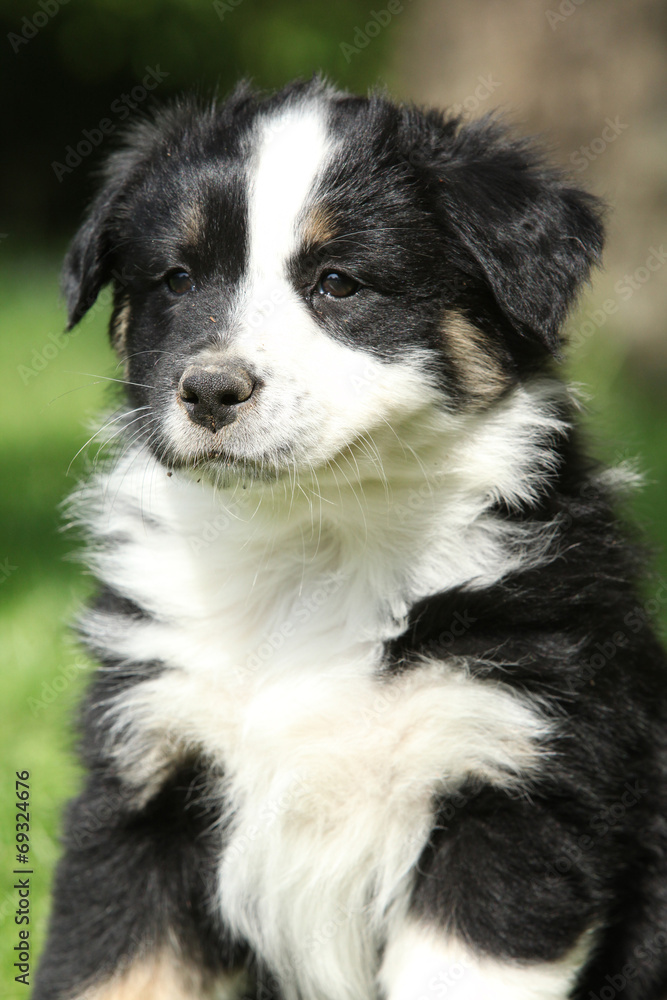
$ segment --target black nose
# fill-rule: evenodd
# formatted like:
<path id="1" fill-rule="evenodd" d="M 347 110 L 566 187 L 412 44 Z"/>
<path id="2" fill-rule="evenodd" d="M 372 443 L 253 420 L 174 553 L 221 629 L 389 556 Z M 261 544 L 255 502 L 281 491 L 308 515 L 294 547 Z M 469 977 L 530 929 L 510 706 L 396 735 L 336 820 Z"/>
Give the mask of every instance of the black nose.
<path id="1" fill-rule="evenodd" d="M 215 433 L 221 427 L 234 421 L 238 414 L 240 405 L 249 399 L 255 389 L 256 384 L 249 372 L 239 365 L 232 363 L 218 366 L 192 366 L 186 369 L 181 378 L 178 389 L 178 396 L 192 421 L 201 425 Z"/>

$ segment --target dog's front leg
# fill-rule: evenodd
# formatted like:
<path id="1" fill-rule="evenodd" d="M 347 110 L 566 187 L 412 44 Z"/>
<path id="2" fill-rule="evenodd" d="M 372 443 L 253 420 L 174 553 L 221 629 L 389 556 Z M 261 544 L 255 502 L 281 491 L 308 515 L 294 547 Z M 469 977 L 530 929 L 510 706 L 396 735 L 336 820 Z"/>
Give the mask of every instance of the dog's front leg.
<path id="1" fill-rule="evenodd" d="M 94 772 L 84 793 L 70 805 L 65 834 L 66 852 L 57 871 L 49 938 L 38 971 L 33 1000 L 192 1000 L 211 997 L 230 999 L 241 994 L 244 954 L 232 946 L 213 910 L 215 871 L 219 854 L 219 816 L 209 797 L 202 794 L 202 772 L 192 763 L 173 773 L 148 803 L 137 805 L 117 778 Z"/>
<path id="2" fill-rule="evenodd" d="M 380 975 L 381 993 L 388 1000 L 542 1000 L 567 1000 L 575 994 L 577 982 L 594 946 L 603 890 L 586 853 L 575 849 L 582 839 L 574 808 L 563 818 L 545 795 L 522 796 L 487 785 L 464 799 L 452 819 L 439 816 L 428 844 L 419 861 L 406 916 L 396 922 L 388 937 Z"/>
<path id="3" fill-rule="evenodd" d="M 389 1000 L 505 1000 L 567 1000 L 572 994 L 582 956 L 581 947 L 577 947 L 560 959 L 552 962 L 524 962 L 491 957 L 476 951 L 448 932 L 424 922 L 408 922 L 400 931 L 387 949 L 381 973 L 382 995 Z"/>

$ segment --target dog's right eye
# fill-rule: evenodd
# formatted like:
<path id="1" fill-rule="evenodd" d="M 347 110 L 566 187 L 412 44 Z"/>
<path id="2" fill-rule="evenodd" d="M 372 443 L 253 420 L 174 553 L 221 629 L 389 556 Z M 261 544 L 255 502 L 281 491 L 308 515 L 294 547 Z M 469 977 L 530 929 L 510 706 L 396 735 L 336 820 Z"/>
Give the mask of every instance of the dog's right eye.
<path id="1" fill-rule="evenodd" d="M 345 298 L 354 295 L 360 287 L 359 283 L 349 275 L 341 271 L 326 271 L 321 275 L 316 287 L 317 292 L 323 295 L 334 298 Z"/>
<path id="2" fill-rule="evenodd" d="M 189 273 L 183 270 L 176 270 L 168 274 L 166 278 L 167 283 L 171 291 L 178 295 L 182 295 L 190 291 L 194 290 L 194 285 Z"/>

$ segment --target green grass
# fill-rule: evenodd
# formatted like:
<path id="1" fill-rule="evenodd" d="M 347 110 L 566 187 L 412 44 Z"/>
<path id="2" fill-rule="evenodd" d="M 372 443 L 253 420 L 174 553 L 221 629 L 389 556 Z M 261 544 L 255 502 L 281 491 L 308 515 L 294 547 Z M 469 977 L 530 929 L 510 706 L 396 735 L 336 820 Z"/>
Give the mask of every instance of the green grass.
<path id="1" fill-rule="evenodd" d="M 667 578 L 667 404 L 664 388 L 641 375 L 631 361 L 627 343 L 610 330 L 593 338 L 572 354 L 565 368 L 573 381 L 581 384 L 588 398 L 584 422 L 589 430 L 595 453 L 611 465 L 629 461 L 643 476 L 643 485 L 631 499 L 630 507 L 654 553 L 653 568 L 657 574 Z M 667 607 L 656 624 L 663 628 L 667 623 Z M 645 596 L 650 599 L 653 588 L 649 580 Z"/>
<path id="2" fill-rule="evenodd" d="M 2 852 L 0 899 L 0 971 L 6 1000 L 26 996 L 25 988 L 14 983 L 12 948 L 17 941 L 14 920 L 16 896 L 11 887 L 14 863 L 14 772 L 25 769 L 31 772 L 32 949 L 36 955 L 44 939 L 50 878 L 58 852 L 58 834 L 62 804 L 78 785 L 79 776 L 72 753 L 70 721 L 86 676 L 81 657 L 71 648 L 66 623 L 90 588 L 90 581 L 68 557 L 76 541 L 59 530 L 61 519 L 57 504 L 73 488 L 81 461 L 67 474 L 71 460 L 86 439 L 85 418 L 103 405 L 108 391 L 91 376 L 118 374 L 104 335 L 106 309 L 97 310 L 76 335 L 56 346 L 48 334 L 59 334 L 65 322 L 57 291 L 58 264 L 56 258 L 28 256 L 3 270 L 0 287 L 0 316 L 3 386 L 0 445 L 2 467 L 0 564 L 5 558 L 13 569 L 0 586 L 0 654 L 3 668 L 1 745 L 2 775 L 0 821 Z M 667 524 L 663 489 L 667 480 L 667 427 L 665 404 L 660 395 L 629 374 L 621 344 L 607 331 L 575 352 L 571 368 L 574 378 L 589 385 L 594 396 L 592 427 L 602 439 L 601 450 L 611 461 L 639 453 L 649 481 L 635 505 L 661 552 L 657 567 L 667 578 Z"/>
<path id="3" fill-rule="evenodd" d="M 114 363 L 104 335 L 104 310 L 99 310 L 77 335 L 57 345 L 48 335 L 61 333 L 65 318 L 58 297 L 58 260 L 28 257 L 10 267 L 4 262 L 0 286 L 0 319 L 3 384 L 0 444 L 1 481 L 0 502 L 0 564 L 12 570 L 0 586 L 0 662 L 2 666 L 2 724 L 0 731 L 2 771 L 0 827 L 2 881 L 0 885 L 0 953 L 1 995 L 9 1000 L 27 995 L 25 987 L 14 982 L 12 950 L 18 939 L 14 916 L 17 900 L 11 875 L 15 862 L 14 772 L 28 770 L 31 775 L 31 856 L 32 879 L 31 950 L 38 952 L 44 937 L 50 879 L 58 851 L 58 833 L 62 803 L 77 787 L 78 776 L 71 750 L 70 720 L 85 678 L 81 655 L 73 651 L 64 623 L 69 620 L 91 584 L 77 565 L 66 558 L 75 540 L 62 532 L 58 503 L 73 487 L 82 462 L 76 462 L 68 477 L 68 465 L 86 438 L 82 425 L 85 414 L 101 407 L 108 391 L 91 377 L 74 372 L 113 374 Z"/>

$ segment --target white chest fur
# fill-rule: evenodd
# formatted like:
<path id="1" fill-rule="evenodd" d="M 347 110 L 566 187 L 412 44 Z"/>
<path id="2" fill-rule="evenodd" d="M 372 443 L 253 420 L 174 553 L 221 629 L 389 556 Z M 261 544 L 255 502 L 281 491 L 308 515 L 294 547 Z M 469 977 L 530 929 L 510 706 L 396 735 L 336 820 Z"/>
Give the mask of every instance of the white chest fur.
<path id="1" fill-rule="evenodd" d="M 373 646 L 360 644 L 347 658 L 319 649 L 310 664 L 290 660 L 287 646 L 260 670 L 237 674 L 201 664 L 191 669 L 172 668 L 153 681 L 137 686 L 124 700 L 117 719 L 122 726 L 131 718 L 138 742 L 123 745 L 120 759 L 144 783 L 175 741 L 202 747 L 224 767 L 224 796 L 232 817 L 221 858 L 218 902 L 226 922 L 241 933 L 282 978 L 287 996 L 296 982 L 305 996 L 340 998 L 371 996 L 377 949 L 405 908 L 415 866 L 432 828 L 435 795 L 456 790 L 470 775 L 505 785 L 530 773 L 537 763 L 536 741 L 546 731 L 535 711 L 507 690 L 474 682 L 460 669 L 433 662 L 390 681 L 378 680 Z"/>
<path id="2" fill-rule="evenodd" d="M 286 530 L 277 534 L 270 510 L 251 511 L 250 502 L 228 497 L 224 506 L 214 492 L 143 463 L 119 467 L 87 503 L 98 539 L 112 539 L 91 559 L 101 578 L 154 616 L 131 624 L 111 615 L 91 614 L 84 623 L 91 642 L 129 662 L 160 661 L 167 669 L 128 690 L 112 707 L 118 764 L 128 780 L 148 795 L 175 754 L 188 746 L 203 749 L 224 771 L 223 795 L 231 818 L 221 850 L 219 904 L 225 921 L 241 933 L 280 976 L 286 994 L 344 1000 L 372 995 L 377 951 L 405 910 L 415 865 L 432 828 L 435 796 L 455 790 L 472 775 L 499 785 L 526 778 L 538 764 L 537 743 L 547 730 L 535 707 L 505 688 L 472 680 L 462 663 L 428 663 L 391 679 L 380 673 L 383 642 L 403 629 L 406 609 L 415 597 L 458 582 L 453 560 L 440 550 L 432 559 L 433 536 L 422 529 L 423 553 L 409 536 L 382 547 L 373 542 L 388 530 L 366 495 L 365 540 L 335 531 L 325 517 L 315 526 L 285 517 Z M 476 574 L 469 552 L 483 554 L 482 575 L 497 576 L 512 563 L 503 542 L 480 517 L 467 544 L 460 525 L 441 532 L 459 554 L 462 579 Z M 470 509 L 458 504 L 461 523 L 470 522 Z"/>

